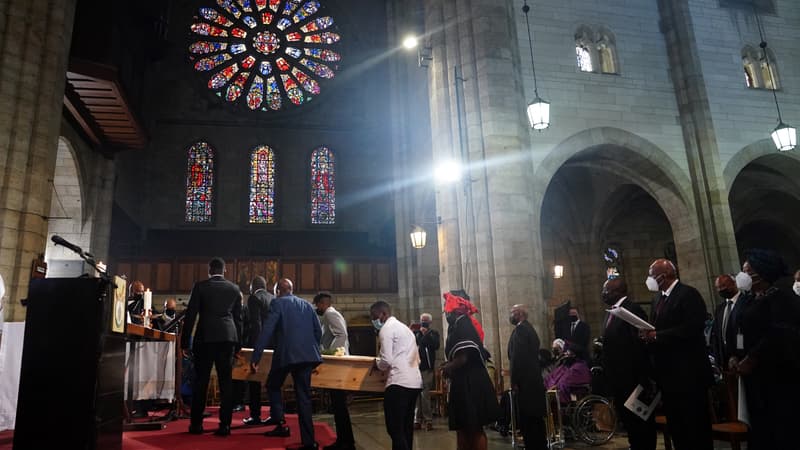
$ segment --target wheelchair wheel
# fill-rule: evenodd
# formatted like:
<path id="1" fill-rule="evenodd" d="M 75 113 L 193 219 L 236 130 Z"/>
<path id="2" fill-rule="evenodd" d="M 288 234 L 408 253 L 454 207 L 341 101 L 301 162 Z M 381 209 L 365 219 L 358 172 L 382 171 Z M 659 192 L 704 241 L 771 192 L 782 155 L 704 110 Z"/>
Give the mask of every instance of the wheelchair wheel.
<path id="1" fill-rule="evenodd" d="M 575 437 L 590 445 L 595 446 L 605 444 L 613 437 L 616 427 L 617 418 L 613 407 L 610 401 L 603 397 L 595 395 L 590 395 L 578 401 L 572 415 L 572 427 L 575 433 Z"/>

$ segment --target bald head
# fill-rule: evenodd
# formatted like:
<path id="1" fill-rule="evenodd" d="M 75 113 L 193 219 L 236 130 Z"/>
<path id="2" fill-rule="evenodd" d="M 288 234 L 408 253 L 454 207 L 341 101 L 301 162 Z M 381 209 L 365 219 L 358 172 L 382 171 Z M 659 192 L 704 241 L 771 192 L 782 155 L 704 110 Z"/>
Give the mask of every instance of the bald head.
<path id="1" fill-rule="evenodd" d="M 672 283 L 677 279 L 677 271 L 675 265 L 668 259 L 661 258 L 654 261 L 650 266 L 648 274 L 656 280 L 661 290 L 663 291 L 667 290 Z"/>
<path id="2" fill-rule="evenodd" d="M 606 281 L 603 286 L 603 290 L 601 292 L 601 297 L 604 303 L 608 305 L 612 305 L 619 301 L 622 298 L 628 296 L 628 289 L 627 284 L 623 278 L 618 277 Z"/>
<path id="3" fill-rule="evenodd" d="M 516 325 L 525 320 L 527 320 L 528 316 L 528 311 L 526 306 L 522 304 L 517 304 L 512 306 L 510 315 L 509 320 L 512 325 Z"/>
<path id="4" fill-rule="evenodd" d="M 143 294 L 145 292 L 145 288 L 142 282 L 137 280 L 131 284 L 131 295 L 135 296 Z"/>
<path id="5" fill-rule="evenodd" d="M 715 280 L 715 286 L 720 296 L 725 299 L 730 299 L 734 297 L 738 291 L 735 280 L 732 276 L 727 274 L 719 275 Z"/>
<path id="6" fill-rule="evenodd" d="M 278 281 L 276 291 L 276 295 L 279 297 L 291 295 L 293 291 L 293 284 L 291 280 L 287 278 L 283 278 Z"/>

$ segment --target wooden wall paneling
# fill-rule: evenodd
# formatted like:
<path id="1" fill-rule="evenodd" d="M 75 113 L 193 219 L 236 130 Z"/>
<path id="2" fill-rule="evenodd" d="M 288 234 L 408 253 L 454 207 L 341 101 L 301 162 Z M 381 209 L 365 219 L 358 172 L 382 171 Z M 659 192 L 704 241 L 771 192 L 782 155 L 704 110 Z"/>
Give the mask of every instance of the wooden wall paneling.
<path id="1" fill-rule="evenodd" d="M 123 275 L 128 279 L 128 284 L 132 283 L 133 279 L 133 265 L 129 262 L 121 262 L 116 265 L 116 268 L 112 268 L 116 275 L 123 276 Z"/>
<path id="2" fill-rule="evenodd" d="M 390 270 L 391 270 L 390 264 L 386 263 L 374 263 L 375 271 L 375 284 L 374 289 L 380 292 L 390 292 L 392 287 Z"/>
<path id="3" fill-rule="evenodd" d="M 194 273 L 194 278 L 193 283 L 199 281 L 203 280 L 208 279 L 208 262 L 195 262 L 194 265 L 195 268 Z"/>
<path id="4" fill-rule="evenodd" d="M 316 264 L 312 262 L 304 262 L 300 264 L 300 279 L 299 283 L 301 291 L 306 292 L 313 292 L 318 290 L 317 285 L 317 281 Z"/>
<path id="5" fill-rule="evenodd" d="M 354 282 L 354 267 L 352 263 L 340 262 L 335 265 L 336 270 L 336 274 L 338 278 L 339 282 L 339 286 L 337 291 L 352 291 L 355 285 Z"/>
<path id="6" fill-rule="evenodd" d="M 374 267 L 373 264 L 367 263 L 357 263 L 357 285 L 356 289 L 359 291 L 372 291 L 374 288 L 373 284 L 374 276 L 373 271 Z"/>
<path id="7" fill-rule="evenodd" d="M 153 264 L 146 262 L 137 262 L 134 267 L 134 276 L 133 281 L 137 280 L 142 282 L 146 289 L 150 289 L 152 292 L 153 288 L 152 283 L 154 278 L 152 273 L 153 269 Z"/>
<path id="8" fill-rule="evenodd" d="M 265 263 L 265 274 L 263 275 L 267 282 L 268 290 L 271 290 L 275 283 L 277 283 L 279 276 L 279 272 L 280 262 L 277 260 L 266 260 Z"/>
<path id="9" fill-rule="evenodd" d="M 248 260 L 237 260 L 235 264 L 236 269 L 235 280 L 243 294 L 249 294 L 249 286 L 253 276 L 252 262 Z"/>
<path id="10" fill-rule="evenodd" d="M 189 293 L 193 286 L 195 279 L 195 268 L 193 262 L 178 262 L 177 264 L 178 280 L 176 288 L 177 292 L 185 293 Z"/>
<path id="11" fill-rule="evenodd" d="M 287 278 L 291 280 L 297 286 L 297 268 L 295 262 L 283 262 L 280 267 L 281 267 L 280 273 L 278 275 L 279 278 Z"/>
<path id="12" fill-rule="evenodd" d="M 319 290 L 334 291 L 334 284 L 333 263 L 319 263 L 319 276 L 318 280 Z"/>
<path id="13" fill-rule="evenodd" d="M 172 274 L 173 270 L 173 266 L 172 262 L 157 262 L 155 265 L 155 270 L 156 274 L 155 278 L 153 291 L 160 294 L 173 292 L 174 288 L 173 278 Z"/>

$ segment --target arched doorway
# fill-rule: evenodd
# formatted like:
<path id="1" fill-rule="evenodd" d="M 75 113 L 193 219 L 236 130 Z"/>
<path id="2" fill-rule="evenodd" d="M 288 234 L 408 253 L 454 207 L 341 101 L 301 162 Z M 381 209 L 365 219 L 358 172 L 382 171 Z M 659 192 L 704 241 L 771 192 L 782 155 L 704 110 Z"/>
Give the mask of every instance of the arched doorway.
<path id="1" fill-rule="evenodd" d="M 91 250 L 92 221 L 86 219 L 86 207 L 85 194 L 82 186 L 80 173 L 73 146 L 64 138 L 59 138 L 56 165 L 51 184 L 52 193 L 50 211 L 48 218 L 48 237 L 44 260 L 48 263 L 48 277 L 69 277 L 78 276 L 88 271 L 80 257 L 72 251 L 61 246 L 56 246 L 50 238 L 54 235 L 58 235 L 87 251 Z"/>
<path id="2" fill-rule="evenodd" d="M 632 134 L 616 129 L 588 130 L 567 140 L 552 153 L 562 159 L 553 171 L 541 201 L 540 232 L 543 265 L 545 269 L 544 297 L 550 306 L 555 306 L 568 299 L 580 309 L 583 319 L 593 327 L 592 335 L 597 336 L 606 311 L 599 294 L 608 269 L 603 253 L 611 247 L 619 254 L 617 269 L 629 285 L 630 295 L 648 310 L 652 294 L 647 291 L 644 283 L 649 265 L 656 258 L 667 257 L 685 266 L 680 277 L 689 284 L 701 286 L 705 283 L 705 264 L 697 235 L 697 225 L 685 191 L 690 185 L 684 174 L 669 157 L 652 144 Z M 564 277 L 554 280 L 552 269 L 554 264 L 564 265 Z"/>
<path id="3" fill-rule="evenodd" d="M 775 250 L 783 256 L 791 271 L 800 269 L 800 199 L 800 163 L 797 159 L 774 151 L 770 154 L 758 157 L 745 165 L 733 180 L 729 195 L 729 199 L 739 254 L 743 257 L 743 252 L 750 248 L 766 248 Z"/>

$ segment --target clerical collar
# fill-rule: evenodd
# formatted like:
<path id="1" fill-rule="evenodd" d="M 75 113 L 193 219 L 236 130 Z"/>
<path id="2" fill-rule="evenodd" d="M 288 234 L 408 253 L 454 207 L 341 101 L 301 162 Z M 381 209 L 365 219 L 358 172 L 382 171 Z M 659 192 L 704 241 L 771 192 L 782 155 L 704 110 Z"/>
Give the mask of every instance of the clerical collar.
<path id="1" fill-rule="evenodd" d="M 618 300 L 612 307 L 613 308 L 617 308 L 621 306 L 623 302 L 627 299 L 627 296 L 624 296 Z"/>
<path id="2" fill-rule="evenodd" d="M 664 291 L 663 292 L 664 297 L 669 297 L 669 296 L 676 285 L 679 281 L 677 278 L 676 280 L 674 280 L 672 284 Z"/>

